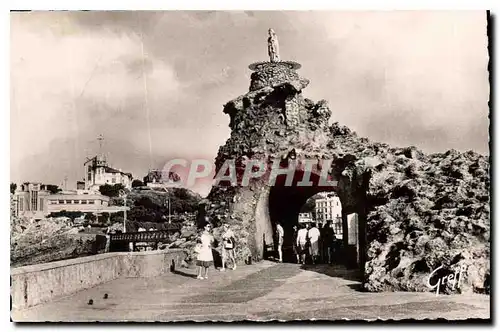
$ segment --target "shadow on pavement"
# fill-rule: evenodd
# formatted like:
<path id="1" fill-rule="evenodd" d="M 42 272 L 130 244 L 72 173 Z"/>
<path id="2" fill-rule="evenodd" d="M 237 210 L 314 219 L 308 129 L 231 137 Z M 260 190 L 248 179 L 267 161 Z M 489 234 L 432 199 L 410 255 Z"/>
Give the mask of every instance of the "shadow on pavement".
<path id="1" fill-rule="evenodd" d="M 217 268 L 215 269 L 222 267 L 222 259 L 221 255 L 216 249 L 212 249 L 212 253 L 213 257 L 214 268 Z"/>
<path id="2" fill-rule="evenodd" d="M 197 274 L 195 274 L 187 273 L 182 271 L 176 270 L 172 271 L 173 274 L 175 274 L 186 277 L 192 278 L 196 278 L 197 276 Z"/>
<path id="3" fill-rule="evenodd" d="M 360 271 L 357 269 L 348 269 L 344 266 L 340 265 L 330 265 L 326 264 L 308 265 L 301 265 L 301 270 L 311 271 L 323 274 L 328 276 L 333 277 L 339 278 L 347 280 L 361 282 L 362 278 Z"/>
<path id="4" fill-rule="evenodd" d="M 363 290 L 362 283 L 354 283 L 352 284 L 348 284 L 347 286 L 351 289 L 357 292 L 367 292 L 364 288 Z"/>

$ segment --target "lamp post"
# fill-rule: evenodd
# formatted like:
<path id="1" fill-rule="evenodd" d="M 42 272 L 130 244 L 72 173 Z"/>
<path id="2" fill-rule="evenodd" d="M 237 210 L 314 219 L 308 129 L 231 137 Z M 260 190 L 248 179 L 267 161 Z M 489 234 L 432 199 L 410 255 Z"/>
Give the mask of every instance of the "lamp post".
<path id="1" fill-rule="evenodd" d="M 123 189 L 121 192 L 120 190 L 120 195 L 124 200 L 124 211 L 123 228 L 123 233 L 126 233 L 126 229 L 127 211 L 127 204 L 126 206 L 127 200 L 127 195 L 125 191 Z"/>
<path id="2" fill-rule="evenodd" d="M 168 213 L 169 211 L 168 219 L 168 223 L 171 224 L 171 207 L 170 192 L 168 195 Z"/>

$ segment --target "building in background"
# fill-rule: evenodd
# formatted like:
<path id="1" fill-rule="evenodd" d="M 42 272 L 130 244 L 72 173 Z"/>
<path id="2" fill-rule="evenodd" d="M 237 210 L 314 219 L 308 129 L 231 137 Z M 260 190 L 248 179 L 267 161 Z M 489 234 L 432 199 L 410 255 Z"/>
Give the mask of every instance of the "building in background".
<path id="1" fill-rule="evenodd" d="M 309 223 L 313 222 L 312 214 L 309 212 L 305 212 L 303 213 L 299 213 L 298 220 L 299 224 L 302 223 Z"/>
<path id="2" fill-rule="evenodd" d="M 121 212 L 130 209 L 120 206 L 109 206 L 109 197 L 100 194 L 99 187 L 106 184 L 112 185 L 117 184 L 121 184 L 127 189 L 131 189 L 133 178 L 131 173 L 127 173 L 109 166 L 102 152 L 102 146 L 104 138 L 100 135 L 98 139 L 100 147 L 100 153 L 94 157 L 87 160 L 84 164 L 85 180 L 76 182 L 76 190 L 67 190 L 66 185 L 66 177 L 64 181 L 64 189 L 62 190 L 56 186 L 37 183 L 25 183 L 19 186 L 14 194 L 15 209 L 14 209 L 16 216 L 37 219 L 41 219 L 53 213 L 65 211 L 72 212 L 92 213 L 97 216 L 102 213 L 112 213 Z"/>
<path id="3" fill-rule="evenodd" d="M 131 173 L 124 172 L 120 169 L 116 169 L 109 166 L 106 160 L 103 156 L 96 156 L 89 159 L 84 163 L 85 171 L 85 189 L 97 192 L 99 191 L 99 187 L 106 184 L 110 185 L 121 184 L 127 189 L 131 189 L 133 178 Z"/>
<path id="4" fill-rule="evenodd" d="M 167 172 L 160 170 L 150 170 L 143 180 L 143 183 L 147 186 L 151 188 L 160 189 L 164 189 L 168 188 L 179 187 L 180 183 L 180 179 L 179 175 L 174 172 L 169 172 L 167 175 Z"/>
<path id="5" fill-rule="evenodd" d="M 129 210 L 129 208 L 121 206 L 109 206 L 109 197 L 94 192 L 90 190 L 66 190 L 53 194 L 48 189 L 49 185 L 37 183 L 23 183 L 14 194 L 15 208 L 15 212 L 16 216 L 39 220 L 44 218 L 53 213 L 65 211 L 72 212 L 92 213 L 97 216 L 105 212 L 110 214 Z"/>
<path id="6" fill-rule="evenodd" d="M 337 238 L 342 238 L 343 231 L 342 224 L 342 207 L 340 199 L 336 193 L 321 193 L 315 200 L 315 207 L 316 217 L 318 222 L 324 224 L 331 219 Z"/>
<path id="7" fill-rule="evenodd" d="M 24 183 L 19 186 L 14 194 L 15 208 L 15 216 L 37 219 L 41 219 L 45 216 L 47 209 L 47 197 L 51 194 L 48 189 L 48 186 L 40 183 Z"/>
<path id="8" fill-rule="evenodd" d="M 74 212 L 92 213 L 96 215 L 103 213 L 115 213 L 125 211 L 126 208 L 122 206 L 109 206 L 109 202 L 110 198 L 106 196 L 86 191 L 79 192 L 78 190 L 71 193 L 68 192 L 51 195 L 47 197 L 47 214 L 59 212 L 63 211 Z"/>
<path id="9" fill-rule="evenodd" d="M 85 181 L 77 181 L 77 190 L 85 190 Z"/>
<path id="10" fill-rule="evenodd" d="M 341 214 L 342 208 L 340 200 L 338 196 L 334 193 L 329 193 L 321 196 L 315 200 L 315 207 L 316 217 L 318 221 L 324 223 L 328 220 L 334 221 L 338 218 L 341 218 Z"/>

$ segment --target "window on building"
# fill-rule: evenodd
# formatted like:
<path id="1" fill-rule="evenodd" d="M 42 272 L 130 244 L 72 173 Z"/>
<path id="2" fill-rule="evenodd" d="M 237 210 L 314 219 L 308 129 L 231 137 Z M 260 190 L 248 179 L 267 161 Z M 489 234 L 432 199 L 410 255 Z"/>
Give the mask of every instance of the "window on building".
<path id="1" fill-rule="evenodd" d="M 342 229 L 342 220 L 340 218 L 336 218 L 336 220 L 334 222 L 334 228 L 335 232 L 337 235 L 341 235 L 343 234 Z"/>
<path id="2" fill-rule="evenodd" d="M 115 184 L 116 183 L 116 179 L 114 176 L 112 179 L 112 183 Z"/>
<path id="3" fill-rule="evenodd" d="M 58 204 L 65 204 L 65 202 L 66 201 L 62 200 L 57 201 L 60 203 Z"/>
<path id="4" fill-rule="evenodd" d="M 19 209 L 20 211 L 24 211 L 24 197 L 19 197 Z"/>
<path id="5" fill-rule="evenodd" d="M 31 201 L 31 211 L 37 211 L 38 209 L 38 192 L 34 191 L 32 192 Z"/>
<path id="6" fill-rule="evenodd" d="M 94 204 L 94 200 L 88 200 L 88 204 Z"/>
<path id="7" fill-rule="evenodd" d="M 43 209 L 44 199 L 42 198 L 40 198 L 39 206 L 39 210 L 42 211 L 43 211 Z"/>
<path id="8" fill-rule="evenodd" d="M 81 204 L 87 204 L 87 200 L 81 200 Z"/>

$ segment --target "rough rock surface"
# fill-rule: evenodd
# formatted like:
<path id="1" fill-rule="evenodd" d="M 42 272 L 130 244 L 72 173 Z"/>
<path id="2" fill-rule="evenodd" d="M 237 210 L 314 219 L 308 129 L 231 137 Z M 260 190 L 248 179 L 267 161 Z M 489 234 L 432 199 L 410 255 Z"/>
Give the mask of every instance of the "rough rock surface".
<path id="1" fill-rule="evenodd" d="M 16 267 L 28 265 L 45 263 L 55 261 L 86 256 L 104 252 L 106 240 L 105 235 L 87 234 L 79 234 L 75 228 L 70 228 L 65 221 L 56 219 L 43 219 L 39 221 L 18 218 L 11 214 L 11 239 L 10 243 L 11 253 L 11 267 Z"/>
<path id="2" fill-rule="evenodd" d="M 490 271 L 489 162 L 486 157 L 471 151 L 463 153 L 456 151 L 427 155 L 414 147 L 396 148 L 359 137 L 348 128 L 337 123 L 329 124 L 331 113 L 326 101 L 314 102 L 302 96 L 302 91 L 309 82 L 294 71 L 284 67 L 274 66 L 252 74 L 249 92 L 227 103 L 223 111 L 230 116 L 231 136 L 219 150 L 215 163 L 218 172 L 228 159 L 235 159 L 239 175 L 246 159 L 258 159 L 268 162 L 277 158 L 284 160 L 299 159 L 334 160 L 328 172 L 338 183 L 337 191 L 345 213 L 359 213 L 360 227 L 366 234 L 365 240 L 359 240 L 364 250 L 364 287 L 370 291 L 398 290 L 417 291 L 429 291 L 424 282 L 425 277 L 442 264 L 447 267 L 442 271 L 449 272 L 462 265 L 467 266 L 459 291 L 488 292 Z M 236 253 L 240 262 L 250 256 L 259 259 L 261 250 L 255 238 L 257 219 L 261 217 L 258 206 L 259 198 L 271 188 L 261 180 L 254 180 L 248 187 L 236 186 L 221 183 L 212 188 L 204 213 L 217 227 L 223 219 L 229 221 L 238 238 Z M 447 288 L 441 292 L 454 291 Z"/>

